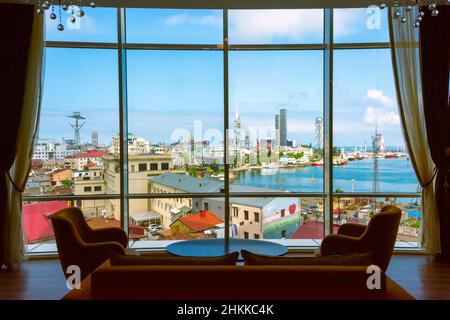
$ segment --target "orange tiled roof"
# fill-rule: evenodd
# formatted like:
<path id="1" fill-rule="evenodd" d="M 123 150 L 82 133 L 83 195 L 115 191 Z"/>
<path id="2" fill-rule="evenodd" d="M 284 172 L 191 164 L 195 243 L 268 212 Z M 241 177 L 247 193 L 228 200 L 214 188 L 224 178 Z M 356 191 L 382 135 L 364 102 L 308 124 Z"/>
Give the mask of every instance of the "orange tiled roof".
<path id="1" fill-rule="evenodd" d="M 186 216 L 178 219 L 178 220 L 194 232 L 198 232 L 209 229 L 219 224 L 223 223 L 223 221 L 217 217 L 214 213 L 207 211 L 202 210 L 200 213 Z"/>

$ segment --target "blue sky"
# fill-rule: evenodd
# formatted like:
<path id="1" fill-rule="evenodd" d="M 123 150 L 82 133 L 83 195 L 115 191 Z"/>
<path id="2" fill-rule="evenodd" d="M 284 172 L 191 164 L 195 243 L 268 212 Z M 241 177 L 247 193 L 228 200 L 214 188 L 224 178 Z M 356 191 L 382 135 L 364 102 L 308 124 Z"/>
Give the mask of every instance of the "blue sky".
<path id="1" fill-rule="evenodd" d="M 202 121 L 202 131 L 223 130 L 223 59 L 221 51 L 149 51 L 137 50 L 128 52 L 128 85 L 129 131 L 149 139 L 153 143 L 163 140 L 169 142 L 187 131 L 194 131 L 194 121 Z M 234 51 L 229 54 L 230 117 L 232 121 L 238 105 L 243 129 L 253 129 L 262 136 L 273 129 L 274 115 L 281 106 L 288 111 L 288 137 L 301 143 L 314 142 L 314 119 L 322 114 L 323 105 L 322 52 L 318 50 L 303 51 Z M 81 141 L 88 141 L 92 130 L 98 131 L 100 143 L 108 143 L 112 134 L 118 133 L 118 100 L 117 51 L 106 49 L 63 49 L 47 48 L 46 53 L 45 83 L 40 130 L 40 137 L 61 139 L 74 137 L 66 115 L 78 110 L 88 119 L 81 131 Z M 335 51 L 334 66 L 334 136 L 336 145 L 360 145 L 369 140 L 376 122 L 388 145 L 403 145 L 395 98 L 395 91 L 389 49 Z M 127 41 L 133 43 L 165 43 L 220 44 L 222 40 L 222 11 L 205 10 L 128 9 L 127 14 Z M 323 18 L 321 10 L 255 10 L 229 11 L 229 36 L 231 44 L 270 43 L 321 43 L 323 35 Z M 63 17 L 67 29 L 63 32 L 56 31 L 56 23 L 47 18 L 47 40 L 116 42 L 116 9 L 86 9 L 86 16 L 71 29 Z M 369 30 L 366 25 L 369 15 L 365 9 L 335 10 L 335 42 L 367 42 L 388 41 L 386 11 L 381 11 L 380 29 Z"/>

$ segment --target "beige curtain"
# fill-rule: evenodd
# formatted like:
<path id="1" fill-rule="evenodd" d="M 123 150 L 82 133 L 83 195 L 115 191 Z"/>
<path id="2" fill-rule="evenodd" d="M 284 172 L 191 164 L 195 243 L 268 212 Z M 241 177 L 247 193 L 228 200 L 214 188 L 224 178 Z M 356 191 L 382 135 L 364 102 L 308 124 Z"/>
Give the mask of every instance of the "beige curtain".
<path id="1" fill-rule="evenodd" d="M 429 253 L 434 255 L 440 252 L 439 218 L 436 206 L 433 180 L 434 164 L 431 157 L 427 139 L 421 87 L 419 40 L 419 28 L 412 27 L 418 12 L 414 10 L 407 14 L 407 23 L 392 19 L 392 10 L 389 10 L 389 24 L 392 58 L 397 94 L 397 98 L 404 136 L 415 171 L 422 188 L 423 209 L 422 214 L 422 247 Z"/>
<path id="2" fill-rule="evenodd" d="M 6 257 L 8 264 L 19 264 L 24 256 L 25 248 L 23 238 L 21 209 L 22 211 L 22 203 L 21 194 L 25 187 L 30 170 L 32 153 L 38 125 L 43 83 L 44 45 L 44 15 L 38 14 L 34 14 L 33 26 L 26 78 L 24 101 L 16 148 L 16 156 L 13 164 L 9 172 L 10 180 L 8 184 L 8 190 L 9 196 L 7 206 L 7 217 L 8 235 L 7 233 L 9 247 L 7 248 Z"/>

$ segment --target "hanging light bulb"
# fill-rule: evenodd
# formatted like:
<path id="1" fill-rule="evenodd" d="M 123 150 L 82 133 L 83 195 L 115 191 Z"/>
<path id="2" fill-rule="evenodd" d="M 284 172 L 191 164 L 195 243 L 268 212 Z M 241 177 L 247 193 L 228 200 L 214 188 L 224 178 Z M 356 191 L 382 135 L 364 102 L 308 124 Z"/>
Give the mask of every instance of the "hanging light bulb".
<path id="1" fill-rule="evenodd" d="M 421 7 L 420 0 L 416 0 L 414 5 L 407 5 L 405 0 L 403 1 L 401 6 L 399 6 L 399 2 L 395 0 L 394 4 L 393 19 L 398 20 L 402 23 L 406 23 L 408 18 L 412 18 L 413 14 L 407 14 L 407 12 L 411 12 L 414 8 L 416 13 L 414 23 L 412 23 L 414 28 L 419 28 L 423 20 L 425 13 Z M 432 1 L 434 2 L 429 3 L 427 7 L 432 17 L 436 17 L 439 13 L 437 6 L 436 1 Z"/>
<path id="2" fill-rule="evenodd" d="M 42 4 L 42 8 L 45 10 L 49 9 L 50 7 L 50 3 L 47 1 L 46 1 Z"/>
<path id="3" fill-rule="evenodd" d="M 438 16 L 439 12 L 439 10 L 438 9 L 434 9 L 431 13 L 431 16 L 435 17 Z"/>
<path id="4" fill-rule="evenodd" d="M 85 17 L 85 12 L 83 9 L 84 3 L 89 3 L 92 8 L 96 7 L 95 1 L 86 2 L 82 0 L 21 0 L 26 3 L 36 4 L 36 14 L 45 14 L 45 11 L 51 8 L 51 12 L 48 16 L 50 20 L 58 20 L 57 27 L 56 25 L 58 31 L 62 31 L 65 29 L 64 25 L 62 21 L 62 11 L 67 12 L 68 16 L 67 22 L 75 23 L 77 18 Z M 59 10 L 59 14 L 55 13 L 55 9 Z M 78 10 L 75 12 L 75 8 Z"/>

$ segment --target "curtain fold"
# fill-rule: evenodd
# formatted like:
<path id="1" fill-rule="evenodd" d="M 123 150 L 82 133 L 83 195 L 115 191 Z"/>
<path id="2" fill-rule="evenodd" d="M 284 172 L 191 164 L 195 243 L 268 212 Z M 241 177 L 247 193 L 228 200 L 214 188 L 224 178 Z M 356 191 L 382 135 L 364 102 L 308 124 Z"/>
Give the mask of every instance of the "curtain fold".
<path id="1" fill-rule="evenodd" d="M 436 203 L 439 214 L 440 228 L 441 257 L 450 262 L 450 117 L 449 94 L 450 48 L 450 6 L 438 6 L 439 14 L 436 18 L 428 14 L 424 16 L 420 29 L 420 46 L 422 73 L 422 91 L 427 135 L 432 159 L 436 165 Z"/>
<path id="2" fill-rule="evenodd" d="M 17 136 L 16 151 L 14 161 L 8 173 L 8 194 L 6 216 L 6 242 L 5 259 L 7 264 L 16 264 L 21 262 L 25 251 L 22 223 L 22 201 L 21 196 L 28 178 L 31 166 L 31 161 L 38 125 L 42 93 L 43 77 L 44 53 L 44 15 L 34 13 L 30 45 L 28 55 L 28 67 L 26 72 L 25 85 L 25 91 L 22 108 L 22 115 L 20 120 L 20 124 Z"/>
<path id="3" fill-rule="evenodd" d="M 422 247 L 429 253 L 435 255 L 440 253 L 440 238 L 439 217 L 435 201 L 434 166 L 427 140 L 427 133 L 424 112 L 424 106 L 422 97 L 421 68 L 419 45 L 419 30 L 413 27 L 414 18 L 417 14 L 414 8 L 408 15 L 406 24 L 392 18 L 392 10 L 389 8 L 389 24 L 392 59 L 397 96 L 397 101 L 402 124 L 402 128 L 405 140 L 414 169 L 422 189 Z"/>
<path id="4" fill-rule="evenodd" d="M 30 5 L 8 4 L 3 4 L 0 4 L 0 35 L 1 39 L 0 62 L 0 96 L 2 97 L 0 101 L 0 126 L 1 148 L 2 153 L 0 159 L 0 267 L 4 264 L 9 263 L 9 242 L 10 238 L 9 229 L 9 213 L 7 209 L 8 193 L 8 172 L 15 159 L 16 150 L 17 134 L 19 129 L 25 93 L 25 82 L 28 64 L 28 57 L 33 23 L 34 7 Z"/>

